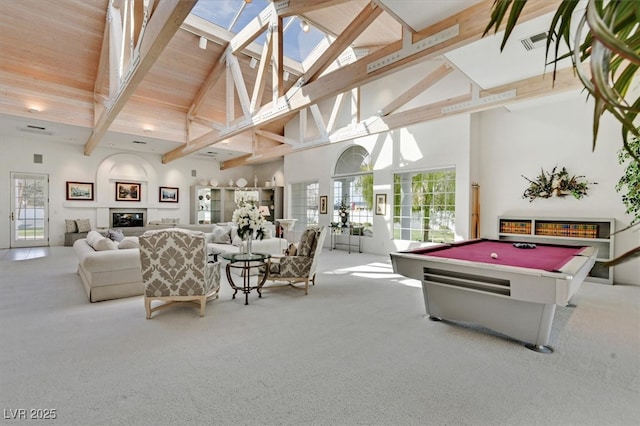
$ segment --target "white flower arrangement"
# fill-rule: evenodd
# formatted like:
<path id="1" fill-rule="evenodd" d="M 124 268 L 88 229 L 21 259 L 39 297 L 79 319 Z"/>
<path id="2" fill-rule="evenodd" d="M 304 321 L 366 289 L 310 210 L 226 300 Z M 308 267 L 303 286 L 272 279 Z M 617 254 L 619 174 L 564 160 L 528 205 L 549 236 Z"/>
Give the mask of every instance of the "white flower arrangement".
<path id="1" fill-rule="evenodd" d="M 238 226 L 238 236 L 244 239 L 247 236 L 253 236 L 255 232 L 255 238 L 260 239 L 264 238 L 264 228 L 265 220 L 255 204 L 248 202 L 241 201 L 238 202 L 239 207 L 233 212 L 232 221 Z"/>

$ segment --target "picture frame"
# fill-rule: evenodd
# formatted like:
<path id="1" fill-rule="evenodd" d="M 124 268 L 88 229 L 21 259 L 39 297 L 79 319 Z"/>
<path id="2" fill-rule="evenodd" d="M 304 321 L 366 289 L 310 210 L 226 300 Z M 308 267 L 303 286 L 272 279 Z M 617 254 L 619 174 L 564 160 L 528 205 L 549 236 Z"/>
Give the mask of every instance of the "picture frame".
<path id="1" fill-rule="evenodd" d="M 179 187 L 173 187 L 159 186 L 159 202 L 175 203 L 179 203 Z"/>
<path id="2" fill-rule="evenodd" d="M 376 194 L 375 199 L 375 214 L 378 215 L 384 215 L 386 214 L 387 206 L 387 195 L 385 194 Z"/>
<path id="3" fill-rule="evenodd" d="M 319 209 L 319 213 L 322 214 L 327 214 L 328 212 L 328 196 L 320 196 Z"/>
<path id="4" fill-rule="evenodd" d="M 66 181 L 66 199 L 76 201 L 94 201 L 94 184 L 91 182 L 82 182 Z"/>
<path id="5" fill-rule="evenodd" d="M 132 201 L 137 202 L 141 200 L 141 183 L 123 182 L 115 182 L 115 201 Z"/>

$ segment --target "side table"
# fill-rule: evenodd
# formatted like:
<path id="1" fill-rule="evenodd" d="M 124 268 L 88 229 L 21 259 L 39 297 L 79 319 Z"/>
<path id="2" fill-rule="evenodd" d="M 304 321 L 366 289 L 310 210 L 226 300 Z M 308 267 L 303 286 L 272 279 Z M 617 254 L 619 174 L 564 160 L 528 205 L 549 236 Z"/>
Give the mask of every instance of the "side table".
<path id="1" fill-rule="evenodd" d="M 359 253 L 361 253 L 361 238 L 365 227 L 351 224 L 344 226 L 331 224 L 331 235 L 330 248 L 331 250 L 336 249 L 336 246 L 341 245 L 348 247 L 348 252 L 351 253 L 351 249 L 357 247 Z M 342 235 L 346 235 L 347 242 L 346 243 L 338 241 L 338 237 Z"/>
<path id="2" fill-rule="evenodd" d="M 234 299 L 238 291 L 242 291 L 245 295 L 245 305 L 248 305 L 248 295 L 252 290 L 256 289 L 261 299 L 261 289 L 265 282 L 268 276 L 269 266 L 271 255 L 266 253 L 221 253 L 218 255 L 230 262 L 226 266 L 226 276 L 231 287 L 235 290 L 232 297 Z M 236 284 L 233 279 L 231 273 L 232 269 L 236 269 L 240 271 L 240 275 L 243 280 L 242 284 Z M 258 268 L 258 273 L 256 280 L 256 284 L 252 286 L 251 279 L 251 269 Z M 260 268 L 264 268 L 264 274 L 260 275 Z"/>

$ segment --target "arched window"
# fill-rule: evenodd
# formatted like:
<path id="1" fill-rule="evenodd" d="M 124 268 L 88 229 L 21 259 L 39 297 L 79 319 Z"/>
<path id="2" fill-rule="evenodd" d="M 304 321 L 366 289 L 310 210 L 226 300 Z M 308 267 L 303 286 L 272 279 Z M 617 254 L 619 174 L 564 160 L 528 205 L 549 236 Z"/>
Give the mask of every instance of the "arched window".
<path id="1" fill-rule="evenodd" d="M 363 146 L 355 145 L 348 148 L 341 154 L 336 163 L 333 179 L 333 210 L 332 221 L 336 223 L 348 223 L 364 226 L 365 235 L 370 235 L 372 225 L 373 211 L 373 175 L 370 154 Z"/>

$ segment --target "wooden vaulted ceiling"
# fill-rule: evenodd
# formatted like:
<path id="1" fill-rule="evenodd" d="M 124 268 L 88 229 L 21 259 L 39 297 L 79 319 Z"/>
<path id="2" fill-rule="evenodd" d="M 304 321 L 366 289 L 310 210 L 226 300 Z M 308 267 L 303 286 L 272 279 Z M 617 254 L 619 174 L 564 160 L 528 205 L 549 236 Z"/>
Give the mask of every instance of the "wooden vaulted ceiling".
<path id="1" fill-rule="evenodd" d="M 310 110 L 317 118 L 317 103 L 418 62 L 479 39 L 487 21 L 479 16 L 487 16 L 493 0 L 470 2 L 471 6 L 440 22 L 418 31 L 412 30 L 380 2 L 364 0 L 305 0 L 275 1 L 267 6 L 273 12 L 268 23 L 257 19 L 235 35 L 188 13 L 197 0 L 151 0 L 145 4 L 143 0 L 23 0 L 2 2 L 0 6 L 0 105 L 2 116 L 30 117 L 30 110 L 38 109 L 38 119 L 91 129 L 84 146 L 85 154 L 90 155 L 108 131 L 168 141 L 171 147 L 162 152 L 164 163 L 214 147 L 246 154 L 222 163 L 222 168 L 273 160 L 288 152 L 293 145 L 283 137 L 285 123 L 301 110 Z M 299 15 L 334 37 L 335 41 L 312 61 L 300 64 L 283 57 L 278 40 L 282 38 L 281 16 Z M 125 40 L 130 33 L 133 45 L 139 44 L 137 64 L 127 78 L 115 79 L 113 25 L 108 23 L 110 3 L 122 10 L 129 4 L 134 25 L 127 31 L 127 19 L 123 19 Z M 395 108 L 415 96 L 407 92 L 381 112 L 384 117 L 371 131 L 381 131 L 422 121 L 441 114 L 442 102 L 394 115 Z M 418 52 L 408 52 L 407 48 L 456 25 L 457 35 Z M 523 95 L 550 89 L 529 80 L 493 90 L 519 89 Z M 270 34 L 274 42 L 270 50 L 251 42 L 253 38 L 275 23 L 280 26 Z M 534 5 L 521 19 L 532 19 L 555 9 L 557 1 Z M 413 92 L 426 88 L 451 68 L 445 65 L 416 85 Z M 405 55 L 373 69 L 367 66 L 395 52 Z M 341 140 L 340 129 L 323 132 L 323 142 Z M 575 82 L 568 77 L 555 85 L 575 86 Z M 209 40 L 206 50 L 198 47 L 201 35 Z M 450 106 L 472 98 L 471 94 L 464 98 L 449 100 Z M 118 57 L 133 57 L 126 46 Z M 261 59 L 257 66 L 250 66 L 251 58 Z"/>

